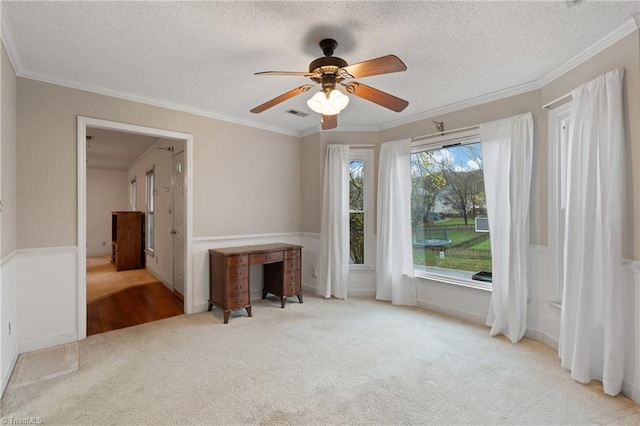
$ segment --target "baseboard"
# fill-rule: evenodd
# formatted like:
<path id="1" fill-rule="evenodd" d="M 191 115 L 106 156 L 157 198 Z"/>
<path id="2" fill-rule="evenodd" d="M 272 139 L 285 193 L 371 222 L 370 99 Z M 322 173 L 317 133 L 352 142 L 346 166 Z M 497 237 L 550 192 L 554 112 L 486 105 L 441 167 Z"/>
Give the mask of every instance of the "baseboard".
<path id="1" fill-rule="evenodd" d="M 640 404 L 640 388 L 626 381 L 623 381 L 622 392 L 624 395 L 631 399 L 635 402 Z"/>
<path id="2" fill-rule="evenodd" d="M 2 372 L 2 376 L 0 386 L 0 397 L 2 396 L 7 386 L 16 364 L 19 354 L 18 349 L 18 345 L 16 344 L 13 349 L 11 357 L 6 369 Z"/>
<path id="3" fill-rule="evenodd" d="M 539 340 L 543 343 L 548 346 L 552 349 L 557 352 L 558 351 L 559 343 L 557 339 L 553 337 L 546 333 L 542 332 Z"/>
<path id="4" fill-rule="evenodd" d="M 173 286 L 166 280 L 161 277 L 154 271 L 148 267 L 146 267 L 146 271 L 150 273 L 154 278 L 166 286 L 169 290 L 173 292 L 174 290 Z"/>
<path id="5" fill-rule="evenodd" d="M 14 250 L 14 251 L 10 253 L 6 256 L 4 258 L 0 259 L 0 267 L 4 265 L 13 259 L 18 255 L 18 250 Z"/>
<path id="6" fill-rule="evenodd" d="M 418 307 L 437 313 L 463 320 L 482 325 L 486 325 L 486 317 L 484 316 L 476 315 L 468 312 L 450 308 L 439 305 L 421 300 L 418 300 Z"/>
<path id="7" fill-rule="evenodd" d="M 349 289 L 348 296 L 351 297 L 375 298 L 376 294 L 376 290 L 366 289 Z"/>
<path id="8" fill-rule="evenodd" d="M 69 332 L 36 340 L 28 341 L 30 342 L 19 343 L 19 353 L 21 354 L 30 352 L 55 346 L 68 343 L 74 342 L 78 340 L 78 332 L 75 330 Z"/>
<path id="9" fill-rule="evenodd" d="M 196 303 L 194 306 L 194 312 L 192 313 L 199 313 L 206 312 L 208 309 L 208 302 L 203 302 L 205 303 Z"/>

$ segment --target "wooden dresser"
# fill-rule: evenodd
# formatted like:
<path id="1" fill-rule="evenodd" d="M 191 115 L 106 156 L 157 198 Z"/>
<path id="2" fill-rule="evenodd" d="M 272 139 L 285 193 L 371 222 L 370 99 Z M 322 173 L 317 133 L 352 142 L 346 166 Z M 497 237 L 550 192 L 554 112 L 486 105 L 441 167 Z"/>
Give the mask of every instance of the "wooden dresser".
<path id="1" fill-rule="evenodd" d="M 264 285 L 262 293 L 263 300 L 269 292 L 279 297 L 281 302 L 281 308 L 284 308 L 288 297 L 296 296 L 300 303 L 304 303 L 301 285 L 301 246 L 281 243 L 272 244 L 245 246 L 213 249 L 209 249 L 210 271 L 210 287 L 209 312 L 215 305 L 224 312 L 224 324 L 228 323 L 229 313 L 234 310 L 246 309 L 248 316 L 252 316 L 250 297 L 250 265 L 264 264 Z"/>
<path id="2" fill-rule="evenodd" d="M 144 268 L 143 223 L 144 217 L 142 212 L 123 211 L 116 211 L 112 213 L 112 261 L 115 265 L 117 271 L 136 269 Z"/>

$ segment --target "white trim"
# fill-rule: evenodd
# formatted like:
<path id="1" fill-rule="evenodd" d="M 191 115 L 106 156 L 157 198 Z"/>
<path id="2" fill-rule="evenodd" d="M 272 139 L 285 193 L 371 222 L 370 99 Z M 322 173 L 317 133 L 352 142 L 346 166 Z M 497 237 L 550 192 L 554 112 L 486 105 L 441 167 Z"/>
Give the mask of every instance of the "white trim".
<path id="1" fill-rule="evenodd" d="M 38 257 L 49 256 L 55 256 L 67 254 L 75 254 L 79 251 L 77 246 L 56 246 L 52 247 L 31 248 L 27 249 L 17 249 L 20 258 Z"/>
<path id="2" fill-rule="evenodd" d="M 537 80 L 538 87 L 542 87 L 570 71 L 576 67 L 633 32 L 640 28 L 632 15 L 615 29 L 604 37 L 582 51 L 570 59 L 543 76 Z"/>
<path id="3" fill-rule="evenodd" d="M 78 340 L 78 333 L 76 330 L 72 330 L 65 333 L 36 340 L 28 341 L 30 342 L 19 343 L 19 353 L 21 354 L 30 352 L 55 346 L 74 342 Z M 85 329 L 86 327 L 86 319 L 85 321 Z"/>
<path id="4" fill-rule="evenodd" d="M 549 300 L 545 300 L 546 303 L 555 311 L 559 313 L 561 312 L 562 308 L 561 302 Z"/>
<path id="5" fill-rule="evenodd" d="M 185 215 L 186 219 L 185 240 L 185 279 L 184 312 L 188 314 L 194 312 L 193 251 L 193 136 L 190 134 L 161 129 L 81 116 L 77 116 L 77 123 L 77 195 L 77 239 L 78 243 L 77 270 L 77 301 L 78 305 L 77 318 L 77 341 L 86 338 L 86 160 L 86 128 L 90 127 L 110 130 L 114 130 L 166 139 L 176 139 L 185 141 L 184 147 L 186 171 L 186 204 Z"/>
<path id="6" fill-rule="evenodd" d="M 232 242 L 234 243 L 239 242 L 243 242 L 246 240 L 268 240 L 278 238 L 299 238 L 301 234 L 300 232 L 284 232 L 280 233 L 256 234 L 223 235 L 221 236 L 193 237 L 193 243 L 196 244 L 221 243 Z"/>
<path id="7" fill-rule="evenodd" d="M 0 267 L 4 266 L 6 264 L 13 259 L 18 255 L 18 250 L 14 250 L 14 251 L 10 253 L 6 256 L 4 258 L 0 259 Z"/>
<path id="8" fill-rule="evenodd" d="M 11 376 L 15 367 L 19 354 L 19 348 L 17 343 L 13 349 L 9 362 L 7 365 L 6 369 L 2 372 L 2 376 L 0 386 L 0 396 L 2 396 L 9 382 Z"/>
<path id="9" fill-rule="evenodd" d="M 304 232 L 300 232 L 300 234 L 301 238 L 305 238 L 314 239 L 319 241 L 320 239 L 320 233 Z"/>
<path id="10" fill-rule="evenodd" d="M 454 309 L 430 302 L 418 299 L 417 304 L 418 307 L 432 312 L 451 317 L 467 321 L 484 326 L 486 321 L 486 317 L 485 316 L 473 314 L 463 310 Z"/>
<path id="11" fill-rule="evenodd" d="M 518 85 L 510 88 L 504 89 L 459 102 L 435 108 L 413 116 L 388 122 L 379 126 L 379 130 L 386 130 L 419 121 L 426 120 L 431 118 L 465 109 L 506 98 L 529 92 L 540 88 L 537 81 L 533 81 Z"/>
<path id="12" fill-rule="evenodd" d="M 640 27 L 633 15 L 610 33 L 567 61 L 536 80 L 476 97 L 429 110 L 419 114 L 385 123 L 381 125 L 365 126 L 342 126 L 332 131 L 382 131 L 464 109 L 539 89 L 561 76 L 636 30 Z M 202 108 L 191 106 L 170 101 L 153 98 L 100 87 L 90 84 L 77 82 L 28 70 L 21 63 L 6 13 L 1 13 L 1 34 L 6 50 L 17 76 L 112 97 L 211 118 L 295 137 L 304 137 L 321 131 L 320 127 L 316 125 L 303 131 L 294 131 L 216 112 Z"/>
<path id="13" fill-rule="evenodd" d="M 362 270 L 373 271 L 375 267 L 375 246 L 376 242 L 374 232 L 374 226 L 375 207 L 374 200 L 375 196 L 374 191 L 374 148 L 368 148 L 366 149 L 350 150 L 349 155 L 349 163 L 352 161 L 362 161 L 364 164 L 364 199 L 363 212 L 365 216 L 364 229 L 364 264 L 353 265 L 349 265 L 350 271 Z"/>
<path id="14" fill-rule="evenodd" d="M 560 255 L 564 249 L 562 244 L 563 238 L 560 237 L 561 231 L 561 224 L 559 214 L 560 199 L 561 195 L 559 182 L 561 166 L 560 125 L 570 114 L 572 102 L 567 102 L 548 111 L 548 125 L 547 129 L 548 135 L 548 180 L 547 184 L 548 196 L 548 225 L 547 234 L 548 250 L 550 262 L 550 280 L 553 288 L 556 301 L 562 300 L 562 276 L 563 270 L 562 259 Z"/>
<path id="15" fill-rule="evenodd" d="M 415 278 L 435 282 L 460 286 L 486 292 L 492 292 L 491 283 L 469 279 L 463 279 L 446 275 L 414 269 Z"/>
<path id="16" fill-rule="evenodd" d="M 28 70 L 24 70 L 20 73 L 16 72 L 19 77 L 30 79 L 69 88 L 139 103 L 167 109 L 215 119 L 236 124 L 296 137 L 301 137 L 300 132 L 276 126 L 266 124 L 229 115 L 202 108 L 179 103 L 116 90 L 104 88 L 90 84 L 78 82 L 55 76 L 48 75 Z"/>
<path id="17" fill-rule="evenodd" d="M 622 389 L 622 393 L 637 403 L 640 403 L 640 388 L 625 380 L 623 382 Z"/>

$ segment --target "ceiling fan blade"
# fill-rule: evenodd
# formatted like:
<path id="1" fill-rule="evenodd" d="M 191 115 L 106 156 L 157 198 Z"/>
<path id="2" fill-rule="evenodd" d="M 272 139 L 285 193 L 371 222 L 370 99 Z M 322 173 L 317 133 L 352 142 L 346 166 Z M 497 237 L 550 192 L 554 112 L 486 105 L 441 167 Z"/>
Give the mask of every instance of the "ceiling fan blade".
<path id="1" fill-rule="evenodd" d="M 312 87 L 309 85 L 304 85 L 287 92 L 260 105 L 250 110 L 253 113 L 260 113 L 276 105 L 304 92 L 308 91 Z"/>
<path id="2" fill-rule="evenodd" d="M 403 111 L 408 105 L 408 101 L 402 99 L 358 82 L 351 82 L 345 85 L 347 92 L 397 112 Z"/>
<path id="3" fill-rule="evenodd" d="M 365 61 L 350 65 L 339 70 L 340 75 L 346 78 L 361 78 L 370 76 L 383 74 L 404 71 L 407 69 L 406 65 L 397 57 L 394 54 L 385 56 Z"/>
<path id="4" fill-rule="evenodd" d="M 322 115 L 321 118 L 322 129 L 327 130 L 332 129 L 337 127 L 337 114 L 333 114 L 335 115 Z"/>
<path id="5" fill-rule="evenodd" d="M 310 77 L 315 75 L 317 74 L 306 72 L 300 72 L 278 71 L 266 71 L 264 72 L 258 72 L 253 74 L 256 75 L 267 75 L 288 76 L 293 76 Z"/>

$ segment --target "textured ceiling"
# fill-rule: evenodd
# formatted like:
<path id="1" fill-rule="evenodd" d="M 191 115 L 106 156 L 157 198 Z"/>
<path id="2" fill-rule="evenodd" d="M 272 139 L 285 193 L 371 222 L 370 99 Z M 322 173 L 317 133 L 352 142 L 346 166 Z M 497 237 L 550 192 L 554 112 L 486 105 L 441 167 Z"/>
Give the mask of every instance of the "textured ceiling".
<path id="1" fill-rule="evenodd" d="M 323 55 L 317 44 L 322 38 L 334 38 L 340 43 L 334 54 L 352 63 L 395 53 L 409 67 L 406 72 L 364 78 L 361 82 L 410 101 L 408 108 L 399 114 L 355 97 L 340 115 L 338 129 L 385 126 L 441 107 L 535 81 L 604 37 L 640 10 L 640 1 L 585 1 L 569 8 L 565 1 L 471 2 L 446 1 L 434 2 L 134 2 L 3 2 L 4 20 L 12 42 L 12 58 L 20 75 L 79 87 L 198 109 L 231 120 L 294 133 L 318 129 L 319 117 L 305 106 L 310 94 L 303 94 L 257 115 L 248 110 L 309 80 L 302 77 L 253 76 L 254 72 L 270 70 L 306 71 L 310 61 Z M 305 119 L 284 112 L 290 108 L 310 113 Z"/>
<path id="2" fill-rule="evenodd" d="M 153 145 L 158 142 L 158 138 L 117 131 L 92 128 L 87 128 L 87 168 L 113 169 L 126 170 L 131 166 L 134 161 L 144 153 Z"/>

